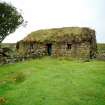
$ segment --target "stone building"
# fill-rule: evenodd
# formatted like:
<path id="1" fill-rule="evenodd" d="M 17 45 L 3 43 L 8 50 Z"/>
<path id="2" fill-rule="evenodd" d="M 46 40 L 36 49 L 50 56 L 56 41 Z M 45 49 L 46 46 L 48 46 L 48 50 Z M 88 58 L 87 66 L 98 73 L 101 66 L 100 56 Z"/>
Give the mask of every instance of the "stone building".
<path id="1" fill-rule="evenodd" d="M 66 57 L 81 58 L 94 58 L 96 55 L 96 48 L 97 50 L 96 40 L 95 31 L 92 29 L 84 27 L 66 27 L 62 28 L 57 28 L 41 30 L 36 31 L 31 33 L 26 37 L 22 40 L 18 42 L 16 46 L 17 50 L 20 55 L 29 57 L 44 56 L 48 55 L 51 56 L 57 56 L 55 57 L 62 56 Z"/>

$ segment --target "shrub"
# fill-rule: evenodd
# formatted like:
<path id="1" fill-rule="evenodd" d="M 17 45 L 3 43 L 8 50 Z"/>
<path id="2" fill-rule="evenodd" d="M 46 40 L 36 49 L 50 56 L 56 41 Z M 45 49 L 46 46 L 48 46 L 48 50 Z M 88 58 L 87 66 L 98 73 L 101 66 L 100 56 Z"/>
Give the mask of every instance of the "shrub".
<path id="1" fill-rule="evenodd" d="M 6 99 L 4 97 L 0 97 L 0 105 L 2 105 L 6 103 Z"/>
<path id="2" fill-rule="evenodd" d="M 16 72 L 18 73 L 14 74 L 14 77 L 13 75 L 12 81 L 16 83 L 23 82 L 25 79 L 25 74 L 21 72 Z"/>

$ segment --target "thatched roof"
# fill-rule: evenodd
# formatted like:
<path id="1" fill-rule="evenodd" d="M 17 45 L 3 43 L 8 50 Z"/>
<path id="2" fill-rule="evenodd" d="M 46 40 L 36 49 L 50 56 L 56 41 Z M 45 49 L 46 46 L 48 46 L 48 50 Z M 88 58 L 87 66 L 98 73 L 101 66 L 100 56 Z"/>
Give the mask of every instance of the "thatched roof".
<path id="1" fill-rule="evenodd" d="M 73 27 L 66 27 L 62 28 L 58 28 L 48 29 L 35 31 L 31 33 L 21 41 L 26 42 L 63 42 L 67 41 L 71 42 L 69 41 L 74 41 L 79 42 L 83 40 L 90 40 L 92 36 L 92 33 L 96 34 L 95 33 L 95 31 L 91 29 L 87 28 Z"/>

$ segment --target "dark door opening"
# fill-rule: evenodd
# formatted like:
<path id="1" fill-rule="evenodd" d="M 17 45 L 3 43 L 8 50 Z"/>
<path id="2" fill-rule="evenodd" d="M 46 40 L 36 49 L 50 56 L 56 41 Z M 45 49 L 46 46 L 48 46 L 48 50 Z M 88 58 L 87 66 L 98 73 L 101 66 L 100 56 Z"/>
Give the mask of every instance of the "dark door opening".
<path id="1" fill-rule="evenodd" d="M 67 49 L 71 49 L 72 44 L 71 46 L 71 44 L 67 44 Z"/>
<path id="2" fill-rule="evenodd" d="M 47 44 L 47 52 L 49 56 L 51 56 L 52 50 L 52 44 Z"/>

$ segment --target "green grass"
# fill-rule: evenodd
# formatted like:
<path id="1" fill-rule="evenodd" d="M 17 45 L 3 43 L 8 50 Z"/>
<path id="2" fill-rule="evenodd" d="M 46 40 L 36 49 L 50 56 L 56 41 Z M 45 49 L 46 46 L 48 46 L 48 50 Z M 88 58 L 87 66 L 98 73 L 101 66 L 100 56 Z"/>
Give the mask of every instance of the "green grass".
<path id="1" fill-rule="evenodd" d="M 51 58 L 41 58 L 43 59 L 39 59 L 22 62 L 15 64 L 9 65 L 5 65 L 0 67 L 0 97 L 2 97 L 7 101 L 2 105 L 105 105 L 105 62 L 99 61 L 84 62 L 74 61 L 62 60 Z M 15 81 L 17 80 L 15 79 L 19 80 L 21 81 Z"/>
<path id="2" fill-rule="evenodd" d="M 98 43 L 97 46 L 98 49 L 98 53 L 105 53 L 105 43 Z"/>
<path id="3" fill-rule="evenodd" d="M 81 27 L 82 28 L 78 27 L 62 27 L 64 28 L 59 28 L 45 29 L 40 30 L 32 32 L 25 38 L 22 40 L 27 41 L 35 41 L 40 42 L 51 41 L 49 42 L 53 41 L 51 42 L 56 41 L 54 42 L 59 41 L 61 42 L 64 37 L 66 38 L 70 38 L 71 40 L 75 40 L 76 38 L 76 42 L 78 38 L 79 41 L 84 38 L 85 40 L 90 39 L 91 35 L 89 34 L 94 30 L 89 29 L 91 28 Z"/>

